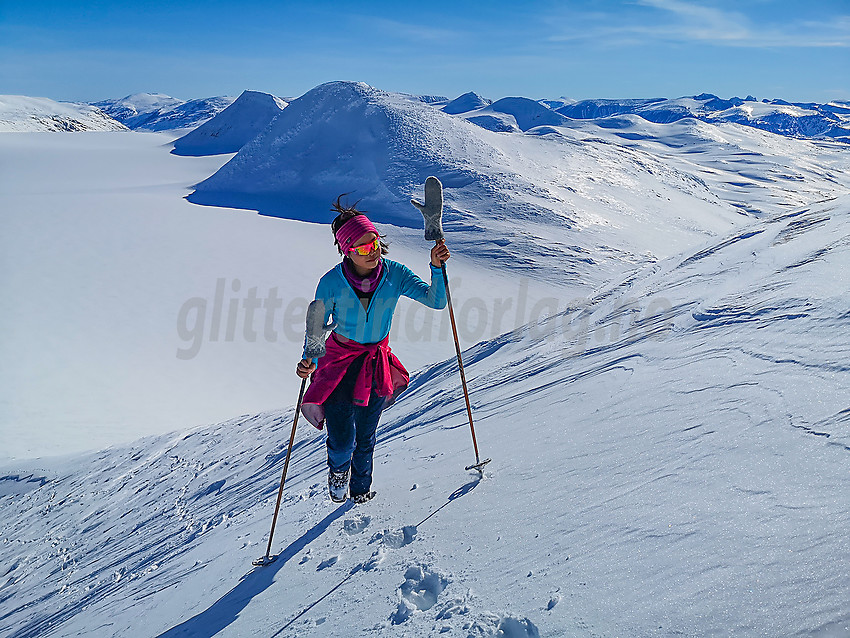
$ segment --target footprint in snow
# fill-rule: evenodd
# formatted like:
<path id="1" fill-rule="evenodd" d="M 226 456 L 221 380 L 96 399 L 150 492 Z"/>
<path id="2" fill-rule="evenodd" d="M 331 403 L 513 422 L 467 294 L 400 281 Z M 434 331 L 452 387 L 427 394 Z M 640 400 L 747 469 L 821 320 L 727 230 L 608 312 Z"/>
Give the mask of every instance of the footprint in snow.
<path id="1" fill-rule="evenodd" d="M 398 549 L 412 543 L 418 531 L 416 526 L 410 525 L 397 530 L 385 530 L 374 535 L 368 544 L 379 542 L 386 547 L 393 549 Z"/>
<path id="2" fill-rule="evenodd" d="M 520 618 L 510 615 L 499 615 L 487 613 L 467 627 L 470 636 L 478 635 L 495 636 L 506 638 L 540 638 L 539 629 L 527 618 Z"/>
<path id="3" fill-rule="evenodd" d="M 337 554 L 321 562 L 317 567 L 316 571 L 320 571 L 332 566 L 337 563 L 340 557 Z"/>
<path id="4" fill-rule="evenodd" d="M 354 535 L 362 532 L 371 522 L 371 517 L 367 515 L 358 515 L 351 519 L 346 519 L 343 524 L 344 532 L 349 535 Z"/>
<path id="5" fill-rule="evenodd" d="M 400 624 L 407 621 L 417 611 L 425 611 L 431 609 L 437 602 L 439 596 L 449 583 L 449 579 L 444 575 L 427 567 L 415 565 L 408 568 L 404 575 L 405 581 L 398 589 L 400 601 L 396 610 L 390 617 L 392 624 Z"/>
<path id="6" fill-rule="evenodd" d="M 384 561 L 388 552 L 386 548 L 380 547 L 374 551 L 371 557 L 363 565 L 363 569 L 366 571 L 370 571 L 378 568 Z"/>

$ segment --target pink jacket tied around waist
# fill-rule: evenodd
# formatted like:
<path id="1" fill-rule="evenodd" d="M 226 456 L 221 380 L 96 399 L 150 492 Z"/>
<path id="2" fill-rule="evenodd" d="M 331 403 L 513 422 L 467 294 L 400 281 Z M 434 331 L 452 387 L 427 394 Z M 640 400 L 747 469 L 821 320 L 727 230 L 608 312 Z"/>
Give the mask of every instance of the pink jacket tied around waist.
<path id="1" fill-rule="evenodd" d="M 391 350 L 388 336 L 378 343 L 362 344 L 333 333 L 326 342 L 326 354 L 318 360 L 318 367 L 311 377 L 311 382 L 302 401 L 301 412 L 312 425 L 321 430 L 324 425 L 325 417 L 323 405 L 343 378 L 349 367 L 358 356 L 368 353 L 355 382 L 352 401 L 355 406 L 363 406 L 369 403 L 374 378 L 375 391 L 378 396 L 389 397 L 384 406 L 389 407 L 398 395 L 406 389 L 409 383 L 409 374 Z"/>

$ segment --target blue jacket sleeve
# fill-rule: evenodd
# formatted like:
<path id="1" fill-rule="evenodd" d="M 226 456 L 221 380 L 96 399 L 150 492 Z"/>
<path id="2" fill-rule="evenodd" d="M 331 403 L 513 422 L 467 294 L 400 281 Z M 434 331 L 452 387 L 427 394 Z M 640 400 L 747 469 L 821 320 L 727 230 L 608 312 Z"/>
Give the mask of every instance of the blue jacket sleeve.
<path id="1" fill-rule="evenodd" d="M 334 297 L 330 286 L 328 282 L 328 275 L 321 278 L 318 284 L 315 296 L 315 300 L 319 300 L 323 301 L 325 310 L 323 322 L 326 326 L 329 322 L 329 318 L 333 313 L 335 308 L 334 301 Z M 304 348 L 302 352 L 302 359 L 306 359 L 306 329 L 305 334 Z M 313 363 L 318 363 L 318 357 L 312 357 Z"/>
<path id="2" fill-rule="evenodd" d="M 401 294 L 434 309 L 442 309 L 446 307 L 447 301 L 445 286 L 441 268 L 430 264 L 431 278 L 430 286 L 408 268 L 403 265 L 403 278 L 400 286 Z"/>

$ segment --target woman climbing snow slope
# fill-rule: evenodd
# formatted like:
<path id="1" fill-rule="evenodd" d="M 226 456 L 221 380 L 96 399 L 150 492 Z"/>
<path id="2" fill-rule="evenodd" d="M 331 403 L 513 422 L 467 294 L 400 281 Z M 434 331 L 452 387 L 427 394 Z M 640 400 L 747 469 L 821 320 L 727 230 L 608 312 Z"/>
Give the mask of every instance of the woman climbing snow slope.
<path id="1" fill-rule="evenodd" d="M 303 379 L 312 374 L 311 382 L 302 402 L 301 412 L 316 428 L 326 427 L 327 439 L 329 496 L 335 502 L 343 502 L 349 497 L 358 504 L 371 500 L 376 493 L 371 490 L 374 446 L 380 415 L 408 385 L 409 374 L 389 347 L 389 334 L 396 305 L 402 295 L 435 309 L 446 308 L 447 298 L 440 265 L 451 257 L 443 239 L 430 250 L 431 282 L 430 286 L 404 265 L 385 258 L 388 249 L 376 227 L 356 205 L 343 206 L 340 196 L 331 209 L 338 214 L 332 224 L 335 241 L 343 260 L 320 279 L 314 298 L 324 303 L 326 325 L 332 317 L 335 326 L 326 343 L 326 354 L 320 358 L 308 359 L 305 353 L 295 372 Z"/>

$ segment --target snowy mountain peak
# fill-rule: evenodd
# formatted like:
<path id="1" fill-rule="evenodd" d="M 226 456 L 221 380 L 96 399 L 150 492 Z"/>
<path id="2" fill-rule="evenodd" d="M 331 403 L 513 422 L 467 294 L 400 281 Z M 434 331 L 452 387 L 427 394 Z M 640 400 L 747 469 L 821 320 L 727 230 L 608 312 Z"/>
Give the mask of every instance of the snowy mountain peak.
<path id="1" fill-rule="evenodd" d="M 174 142 L 174 153 L 178 155 L 201 156 L 236 152 L 252 139 L 286 108 L 287 102 L 268 93 L 246 90 L 232 103 L 214 117 Z"/>
<path id="2" fill-rule="evenodd" d="M 115 100 L 104 100 L 93 104 L 116 119 L 123 120 L 159 110 L 173 108 L 185 102 L 184 101 L 164 94 L 156 93 L 137 93 Z"/>
<path id="3" fill-rule="evenodd" d="M 521 131 L 526 131 L 537 126 L 549 125 L 554 126 L 563 124 L 567 121 L 565 117 L 537 101 L 523 97 L 507 97 L 496 101 L 489 106 L 476 112 L 481 114 L 491 111 L 498 113 L 502 113 L 512 116 Z"/>
<path id="4" fill-rule="evenodd" d="M 451 101 L 441 109 L 448 114 L 458 114 L 467 112 L 485 107 L 492 103 L 492 101 L 484 98 L 475 92 L 468 92 Z"/>
<path id="5" fill-rule="evenodd" d="M 271 103 L 275 104 L 279 110 L 283 110 L 288 104 L 286 100 L 268 93 L 254 90 L 245 90 L 234 102 L 233 104 L 240 102 L 244 104 L 259 105 L 265 105 Z"/>
<path id="6" fill-rule="evenodd" d="M 466 124 L 423 102 L 416 96 L 386 92 L 361 82 L 336 81 L 320 85 L 291 102 L 267 129 L 243 147 L 235 158 L 214 175 L 200 184 L 189 200 L 199 203 L 254 208 L 268 214 L 322 222 L 327 215 L 329 196 L 351 191 L 358 198 L 367 198 L 376 220 L 409 227 L 422 224 L 421 216 L 409 203 L 410 189 L 422 183 L 429 174 L 438 175 L 446 186 L 470 181 L 470 171 L 462 169 L 456 145 L 467 147 L 480 146 Z"/>

